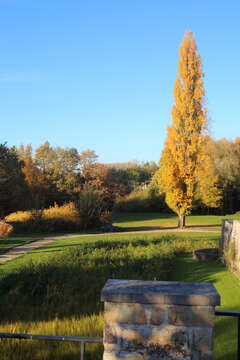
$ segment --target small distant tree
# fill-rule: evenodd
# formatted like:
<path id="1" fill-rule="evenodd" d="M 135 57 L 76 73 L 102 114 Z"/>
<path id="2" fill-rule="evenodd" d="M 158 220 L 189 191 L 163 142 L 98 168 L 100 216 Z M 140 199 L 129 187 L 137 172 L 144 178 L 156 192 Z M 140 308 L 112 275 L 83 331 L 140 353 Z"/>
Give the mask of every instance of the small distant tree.
<path id="1" fill-rule="evenodd" d="M 223 214 L 232 213 L 236 211 L 240 210 L 240 143 L 238 137 L 235 141 L 231 141 L 226 139 L 221 139 L 217 141 L 213 142 L 214 152 L 214 160 L 217 172 L 219 179 L 219 183 L 223 193 L 222 205 L 221 209 Z"/>
<path id="2" fill-rule="evenodd" d="M 98 157 L 98 156 L 94 150 L 87 149 L 87 150 L 82 151 L 79 155 L 80 167 L 82 175 L 85 179 L 87 182 L 88 178 L 91 178 L 91 173 L 97 163 Z"/>
<path id="3" fill-rule="evenodd" d="M 74 194 L 79 184 L 79 155 L 77 149 L 73 148 L 68 148 L 54 147 L 50 146 L 49 142 L 46 142 L 36 149 L 34 161 L 37 167 L 41 171 L 45 183 L 47 192 L 46 192 L 48 200 L 52 199 L 51 203 L 54 202 L 62 203 L 63 201 L 67 201 L 72 200 L 73 192 Z"/>
<path id="4" fill-rule="evenodd" d="M 191 212 L 193 201 L 199 178 L 199 169 L 206 157 L 204 153 L 203 145 L 208 122 L 204 105 L 204 97 L 203 76 L 201 59 L 197 49 L 194 37 L 192 31 L 186 32 L 182 43 L 180 47 L 177 79 L 174 88 L 174 97 L 175 103 L 172 109 L 172 125 L 168 127 L 168 132 L 160 162 L 160 169 L 157 174 L 161 189 L 165 194 L 166 201 L 168 205 L 179 217 L 179 221 L 178 226 L 182 229 L 185 225 L 185 217 Z M 216 205 L 212 200 L 211 205 Z"/>

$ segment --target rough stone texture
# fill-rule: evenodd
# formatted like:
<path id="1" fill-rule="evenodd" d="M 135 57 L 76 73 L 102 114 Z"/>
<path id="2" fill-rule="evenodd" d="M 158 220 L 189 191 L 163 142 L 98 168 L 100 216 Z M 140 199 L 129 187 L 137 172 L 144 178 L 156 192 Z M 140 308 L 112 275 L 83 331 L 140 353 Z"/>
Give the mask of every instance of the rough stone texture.
<path id="1" fill-rule="evenodd" d="M 101 300 L 110 302 L 127 303 L 136 303 L 151 304 L 155 303 L 160 304 L 169 304 L 192 305 L 220 305 L 220 298 L 212 284 L 208 283 L 173 282 L 161 281 L 122 280 L 111 280 L 113 279 L 107 281 L 101 293 Z"/>
<path id="2" fill-rule="evenodd" d="M 104 360 L 157 360 L 161 359 L 168 360 L 212 360 L 212 345 L 214 314 L 214 306 L 211 304 L 215 298 L 215 303 L 219 304 L 219 296 L 211 284 L 182 283 L 157 282 L 122 281 L 107 281 L 107 292 L 103 290 L 102 297 L 105 301 L 104 349 Z M 194 300 L 194 304 L 188 305 L 190 301 L 185 297 L 191 297 L 193 293 L 196 296 Z M 185 305 L 178 304 L 179 298 L 182 303 L 183 296 L 186 301 Z M 114 301 L 109 301 L 112 290 L 114 294 Z M 140 302 L 133 302 L 133 298 L 136 294 Z M 125 300 L 128 295 L 131 302 L 122 302 L 123 297 Z M 207 305 L 202 305 L 202 294 L 204 301 Z M 116 303 L 116 295 L 121 301 Z M 184 291 L 187 289 L 187 294 L 180 294 Z M 145 303 L 141 302 L 144 298 L 148 301 Z M 178 303 L 173 305 L 173 298 Z M 156 299 L 160 301 L 160 304 L 156 303 Z M 175 287 L 177 291 L 172 290 Z M 169 288 L 169 294 L 166 292 Z M 207 299 L 208 295 L 211 300 Z M 124 293 L 124 297 L 120 296 Z"/>
<path id="3" fill-rule="evenodd" d="M 131 353 L 124 351 L 121 351 L 117 352 L 104 352 L 103 359 L 104 360 L 143 360 L 143 355 L 137 352 L 131 352 Z"/>
<path id="4" fill-rule="evenodd" d="M 169 323 L 170 324 L 178 326 L 183 326 L 181 325 L 199 327 L 197 326 L 204 327 L 212 327 L 214 324 L 214 320 L 215 316 L 213 307 L 211 306 L 172 306 L 174 307 L 169 307 L 168 313 Z"/>
<path id="5" fill-rule="evenodd" d="M 222 225 L 222 234 L 219 245 L 219 249 L 223 260 L 232 271 L 239 276 L 240 276 L 240 220 L 223 220 Z"/>
<path id="6" fill-rule="evenodd" d="M 166 306 L 155 304 L 155 306 L 150 306 L 150 310 L 148 310 L 149 315 L 150 313 L 149 323 L 153 325 L 161 325 L 162 323 L 167 321 L 168 313 L 166 307 Z"/>
<path id="7" fill-rule="evenodd" d="M 212 338 L 213 332 L 212 328 L 194 328 L 193 331 L 193 345 L 194 349 L 198 350 L 204 353 L 208 353 L 209 349 L 213 348 L 212 347 Z"/>
<path id="8" fill-rule="evenodd" d="M 118 304 L 107 302 L 105 304 L 105 320 L 108 322 L 121 322 L 135 324 L 145 324 L 146 322 L 147 310 L 145 306 L 141 304 L 122 303 Z"/>

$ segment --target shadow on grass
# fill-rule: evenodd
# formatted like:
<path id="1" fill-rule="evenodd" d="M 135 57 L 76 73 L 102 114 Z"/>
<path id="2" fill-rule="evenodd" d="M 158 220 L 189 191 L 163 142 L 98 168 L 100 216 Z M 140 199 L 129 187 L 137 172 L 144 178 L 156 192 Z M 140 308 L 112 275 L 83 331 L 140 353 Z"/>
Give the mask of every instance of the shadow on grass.
<path id="1" fill-rule="evenodd" d="M 169 230 L 174 230 L 178 229 L 177 226 L 167 226 L 169 227 L 163 226 L 139 226 L 133 227 L 133 226 L 131 227 L 120 227 L 120 231 L 118 232 L 131 232 L 146 231 Z"/>
<path id="2" fill-rule="evenodd" d="M 56 318 L 75 317 L 97 313 L 103 309 L 100 300 L 100 292 L 108 278 L 137 279 L 151 279 L 166 280 L 171 267 L 174 256 L 173 250 L 166 244 L 162 251 L 159 245 L 162 240 L 153 242 L 150 247 L 148 241 L 139 240 L 132 242 L 124 241 L 108 242 L 101 241 L 81 246 L 73 246 L 58 254 L 54 254 L 44 260 L 35 263 L 31 260 L 17 268 L 13 273 L 3 276 L 0 285 L 0 296 L 1 300 L 0 317 L 2 323 L 12 321 L 31 321 L 50 320 Z"/>
<path id="3" fill-rule="evenodd" d="M 194 260 L 192 259 L 191 255 L 182 255 L 178 257 L 174 263 L 173 270 L 169 279 L 176 281 L 210 282 L 216 284 L 220 281 L 222 281 L 222 287 L 226 292 L 228 291 L 227 287 L 230 286 L 226 279 L 226 269 L 220 262 L 212 261 L 203 262 Z M 215 320 L 214 337 L 214 360 L 237 360 L 237 318 L 216 316 Z M 233 306 L 229 304 L 217 309 L 232 311 L 240 311 L 239 305 Z M 235 297 L 239 297 L 239 293 L 235 293 Z M 224 296 L 223 292 L 220 296 Z"/>
<path id="4" fill-rule="evenodd" d="M 160 239 L 155 239 L 150 242 L 146 240 L 122 241 L 99 241 L 79 245 L 65 245 L 67 249 L 36 261 L 30 260 L 19 267 L 12 273 L 3 276 L 0 285 L 0 292 L 1 302 L 0 317 L 2 321 L 33 320 L 47 320 L 55 318 L 56 314 L 59 318 L 98 313 L 102 308 L 100 301 L 100 291 L 108 278 L 158 280 L 179 280 L 171 279 L 173 262 L 178 259 L 175 255 L 169 236 L 165 236 Z M 196 263 L 194 274 L 198 277 L 198 281 L 205 281 L 211 274 L 212 269 L 206 269 L 203 273 L 200 263 Z M 56 252 L 57 245 L 53 245 L 53 249 L 48 250 Z M 60 249 L 64 247 L 59 245 Z"/>
<path id="5" fill-rule="evenodd" d="M 182 255 L 177 257 L 174 263 L 173 271 L 172 271 L 170 276 L 170 280 L 175 281 L 201 282 L 205 282 L 205 281 L 214 283 L 216 281 L 215 276 L 218 273 L 225 271 L 225 268 L 220 261 L 204 261 L 193 260 L 191 255 Z"/>
<path id="6" fill-rule="evenodd" d="M 1 239 L 0 240 L 0 254 L 3 254 L 15 247 L 23 245 L 28 244 L 35 241 L 39 240 L 43 237 L 37 236 L 39 235 L 34 236 L 24 235 L 26 236 L 21 236 L 15 237 L 17 236 Z"/>
<path id="7" fill-rule="evenodd" d="M 176 215 L 172 214 L 165 214 L 153 212 L 148 212 L 150 213 L 118 213 L 113 215 L 113 222 L 122 223 L 122 222 L 137 221 L 157 220 L 170 219 L 177 219 Z"/>
<path id="8" fill-rule="evenodd" d="M 199 231 L 204 230 L 217 228 L 216 230 L 220 229 L 220 226 L 218 225 L 188 225 L 183 229 L 181 229 L 177 226 L 161 226 L 155 225 L 157 226 L 151 225 L 153 226 L 138 226 L 124 227 L 120 227 L 120 232 L 127 232 L 150 231 L 175 231 L 182 231 L 180 232 L 194 230 L 199 229 Z"/>
<path id="9" fill-rule="evenodd" d="M 215 320 L 214 333 L 214 360 L 237 360 L 237 319 L 229 317 L 216 316 Z M 236 309 L 229 308 L 225 310 L 236 311 Z"/>

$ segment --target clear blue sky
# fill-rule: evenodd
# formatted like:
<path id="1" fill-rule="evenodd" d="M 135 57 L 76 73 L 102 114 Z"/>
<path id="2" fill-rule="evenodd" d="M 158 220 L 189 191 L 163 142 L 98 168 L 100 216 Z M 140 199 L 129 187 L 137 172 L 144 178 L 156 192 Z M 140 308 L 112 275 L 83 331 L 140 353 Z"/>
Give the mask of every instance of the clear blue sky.
<path id="1" fill-rule="evenodd" d="M 176 77 L 179 45 L 182 40 L 185 30 L 192 30 L 195 35 L 199 51 L 202 56 L 208 109 L 211 119 L 211 135 L 216 139 L 223 137 L 233 139 L 240 134 L 240 112 L 239 99 L 240 67 L 239 63 L 240 53 L 240 0 L 203 0 L 199 2 L 191 0 L 53 0 L 0 0 L 0 101 L 1 135 L 0 142 L 7 142 L 9 146 L 30 143 L 35 147 L 47 140 L 54 146 L 75 147 L 80 151 L 88 148 L 93 149 L 100 155 L 100 160 L 104 162 L 121 162 L 135 159 L 141 161 L 153 160 L 158 161 L 166 134 L 166 127 L 171 121 L 171 108 L 173 101 L 173 85 Z"/>

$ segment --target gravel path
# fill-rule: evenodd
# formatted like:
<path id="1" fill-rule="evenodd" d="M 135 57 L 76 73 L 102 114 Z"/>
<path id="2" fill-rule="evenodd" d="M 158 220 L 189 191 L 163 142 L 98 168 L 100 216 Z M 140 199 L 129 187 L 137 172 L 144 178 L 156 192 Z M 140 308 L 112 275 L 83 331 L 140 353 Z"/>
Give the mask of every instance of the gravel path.
<path id="1" fill-rule="evenodd" d="M 111 233 L 91 234 L 66 234 L 66 235 L 46 237 L 41 240 L 35 241 L 28 244 L 15 247 L 11 249 L 5 253 L 0 255 L 0 265 L 10 260 L 12 260 L 34 250 L 46 245 L 54 241 L 54 240 L 61 239 L 72 238 L 80 236 L 84 237 L 93 236 L 111 235 L 126 234 L 160 233 L 163 232 L 196 232 L 219 233 L 219 230 L 210 230 L 205 227 L 200 227 L 192 229 L 191 228 L 187 229 L 167 228 L 168 229 L 145 230 L 135 231 L 115 232 Z"/>

